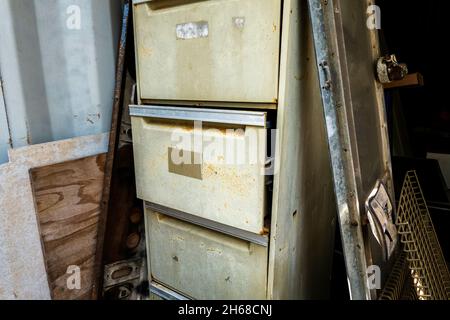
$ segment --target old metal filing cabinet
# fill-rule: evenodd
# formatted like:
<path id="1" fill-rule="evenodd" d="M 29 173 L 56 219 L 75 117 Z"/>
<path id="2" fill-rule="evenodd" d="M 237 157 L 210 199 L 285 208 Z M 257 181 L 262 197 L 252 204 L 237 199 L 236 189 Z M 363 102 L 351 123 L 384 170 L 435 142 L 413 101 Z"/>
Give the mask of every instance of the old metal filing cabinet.
<path id="1" fill-rule="evenodd" d="M 163 0 L 144 1 L 136 0 L 134 4 L 135 33 L 139 104 L 131 107 L 138 197 L 145 201 L 149 275 L 152 299 L 281 299 L 326 298 L 330 274 L 334 232 L 334 199 L 318 81 L 306 1 L 280 0 L 217 0 L 195 1 Z M 245 161 L 230 160 L 227 148 L 211 148 L 213 141 L 221 141 L 226 146 L 246 146 L 237 153 Z M 267 166 L 274 172 L 267 176 Z"/>

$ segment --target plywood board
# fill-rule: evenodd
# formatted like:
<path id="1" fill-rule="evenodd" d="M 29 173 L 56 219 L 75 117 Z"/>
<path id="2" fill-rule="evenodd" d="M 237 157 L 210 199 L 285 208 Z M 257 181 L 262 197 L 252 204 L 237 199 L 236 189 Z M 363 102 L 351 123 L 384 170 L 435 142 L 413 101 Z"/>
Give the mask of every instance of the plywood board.
<path id="1" fill-rule="evenodd" d="M 52 298 L 56 300 L 77 300 L 90 298 L 95 280 L 93 276 L 96 250 L 98 224 L 105 166 L 105 154 L 103 154 L 78 160 L 32 169 L 30 173 L 35 200 L 37 216 L 42 242 L 50 289 Z M 80 267 L 81 284 L 80 288 L 70 290 L 66 284 L 71 275 L 68 271 L 70 266 Z"/>
<path id="2" fill-rule="evenodd" d="M 43 300 L 50 299 L 50 295 L 38 226 L 36 216 L 29 172 L 30 168 L 41 167 L 91 156 L 106 152 L 108 144 L 108 134 L 88 136 L 9 150 L 9 163 L 0 166 L 0 299 L 10 299 Z"/>

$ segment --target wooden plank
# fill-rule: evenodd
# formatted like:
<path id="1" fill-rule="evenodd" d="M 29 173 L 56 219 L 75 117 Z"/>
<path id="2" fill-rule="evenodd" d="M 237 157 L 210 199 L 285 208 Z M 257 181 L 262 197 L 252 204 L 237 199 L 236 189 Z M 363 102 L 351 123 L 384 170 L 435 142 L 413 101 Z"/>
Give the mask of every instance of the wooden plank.
<path id="1" fill-rule="evenodd" d="M 43 167 L 31 169 L 30 173 L 35 201 L 37 216 L 52 299 L 59 300 L 73 300 L 90 299 L 94 285 L 94 269 L 97 239 L 97 232 L 100 210 L 100 206 L 103 184 L 106 155 L 100 155 Z M 66 285 L 70 274 L 67 273 L 69 266 L 79 266 L 81 273 L 81 288 L 77 290 L 69 290 Z"/>
<path id="2" fill-rule="evenodd" d="M 111 183 L 110 198 L 110 202 L 106 226 L 104 247 L 103 254 L 103 262 L 105 266 L 119 261 L 132 259 L 132 252 L 126 246 L 126 240 L 133 226 L 130 222 L 130 216 L 134 209 L 140 219 L 143 215 L 142 210 L 143 206 L 141 202 L 136 200 L 136 193 L 134 173 L 133 150 L 131 145 L 120 147 L 116 159 L 118 168 L 113 171 L 113 177 Z"/>
<path id="3" fill-rule="evenodd" d="M 92 299 L 97 300 L 102 295 L 104 264 L 104 243 L 106 240 L 106 231 L 108 220 L 108 215 L 111 203 L 111 187 L 113 179 L 114 168 L 117 166 L 116 157 L 118 153 L 118 146 L 120 135 L 120 131 L 123 96 L 123 89 L 126 77 L 125 76 L 126 52 L 128 41 L 130 6 L 130 0 L 124 0 L 123 11 L 118 57 L 116 68 L 116 73 L 114 99 L 112 107 L 112 113 L 111 128 L 109 138 L 109 148 L 106 156 L 103 188 L 101 200 L 101 210 L 99 218 L 98 237 L 96 252 L 96 257 L 94 271 L 95 287 L 92 293 Z"/>
<path id="4" fill-rule="evenodd" d="M 386 89 L 398 88 L 403 87 L 413 87 L 422 86 L 424 85 L 424 81 L 423 76 L 419 73 L 414 73 L 412 74 L 408 74 L 404 79 L 396 81 L 391 81 L 393 82 L 383 84 L 383 88 Z"/>

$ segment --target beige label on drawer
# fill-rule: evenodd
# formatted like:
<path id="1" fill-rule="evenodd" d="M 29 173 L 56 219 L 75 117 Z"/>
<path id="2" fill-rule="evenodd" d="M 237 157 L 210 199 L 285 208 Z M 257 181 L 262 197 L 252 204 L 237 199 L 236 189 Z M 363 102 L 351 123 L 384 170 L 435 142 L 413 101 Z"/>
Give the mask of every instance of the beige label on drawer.
<path id="1" fill-rule="evenodd" d="M 169 172 L 172 173 L 192 178 L 202 180 L 202 164 L 197 162 L 202 159 L 202 155 L 198 153 L 193 152 L 174 148 L 168 148 L 168 160 Z"/>
<path id="2" fill-rule="evenodd" d="M 209 26 L 207 21 L 200 21 L 198 22 L 192 22 L 181 24 L 176 25 L 176 35 L 177 39 L 185 40 L 189 40 L 201 38 L 205 38 L 209 36 Z"/>

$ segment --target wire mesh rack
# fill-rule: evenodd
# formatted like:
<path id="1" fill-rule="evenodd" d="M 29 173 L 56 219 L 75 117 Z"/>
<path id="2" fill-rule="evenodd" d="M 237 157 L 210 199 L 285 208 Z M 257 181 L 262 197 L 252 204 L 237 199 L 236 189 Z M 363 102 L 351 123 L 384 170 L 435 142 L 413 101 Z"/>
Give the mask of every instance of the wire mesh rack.
<path id="1" fill-rule="evenodd" d="M 402 250 L 395 264 L 385 287 L 379 299 L 390 300 L 410 299 L 427 300 L 450 300 L 450 276 L 423 194 L 415 171 L 410 171 L 406 175 L 401 193 L 396 224 L 402 246 Z"/>
<path id="2" fill-rule="evenodd" d="M 413 280 L 410 274 L 410 270 L 408 266 L 407 256 L 406 252 L 402 252 L 398 257 L 387 280 L 386 284 L 382 292 L 379 297 L 380 300 L 417 300 L 417 295 L 414 289 Z"/>

